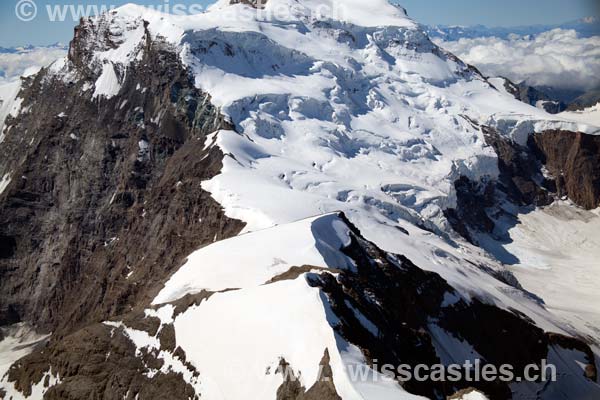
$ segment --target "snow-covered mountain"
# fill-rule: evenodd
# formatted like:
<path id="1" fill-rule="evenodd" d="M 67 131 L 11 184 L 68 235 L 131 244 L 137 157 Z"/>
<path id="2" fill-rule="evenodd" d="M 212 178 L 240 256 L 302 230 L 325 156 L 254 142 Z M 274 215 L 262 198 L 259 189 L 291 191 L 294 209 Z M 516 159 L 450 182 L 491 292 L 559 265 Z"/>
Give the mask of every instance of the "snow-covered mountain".
<path id="1" fill-rule="evenodd" d="M 596 363 L 600 350 L 600 316 L 592 307 L 559 308 L 566 295 L 519 283 L 529 267 L 561 269 L 554 275 L 537 272 L 536 279 L 561 279 L 569 263 L 555 264 L 575 243 L 562 235 L 556 254 L 539 253 L 546 236 L 520 234 L 519 219 L 546 227 L 578 207 L 593 210 L 600 206 L 598 126 L 567 115 L 553 115 L 519 101 L 452 54 L 434 44 L 404 10 L 383 0 L 282 0 L 231 2 L 222 0 L 201 16 L 172 16 L 130 5 L 80 23 L 65 58 L 1 91 L 2 101 L 0 177 L 0 327 L 4 325 L 0 389 L 6 398 L 85 398 L 332 399 L 443 398 L 458 393 L 495 399 L 592 399 L 600 395 Z M 526 365 L 547 359 L 560 370 L 557 382 L 469 381 L 443 382 L 385 379 L 381 365 L 460 364 L 473 358 L 492 365 L 512 364 L 519 379 Z M 593 250 L 578 269 L 578 277 L 596 276 Z M 573 287 L 574 297 L 598 301 L 589 286 Z M 587 229 L 600 223 L 597 211 L 586 211 L 581 218 Z M 359 367 L 368 373 L 364 380 L 350 374 Z M 563 211 L 544 218 L 551 203 Z M 17 346 L 20 334 L 30 353 Z"/>

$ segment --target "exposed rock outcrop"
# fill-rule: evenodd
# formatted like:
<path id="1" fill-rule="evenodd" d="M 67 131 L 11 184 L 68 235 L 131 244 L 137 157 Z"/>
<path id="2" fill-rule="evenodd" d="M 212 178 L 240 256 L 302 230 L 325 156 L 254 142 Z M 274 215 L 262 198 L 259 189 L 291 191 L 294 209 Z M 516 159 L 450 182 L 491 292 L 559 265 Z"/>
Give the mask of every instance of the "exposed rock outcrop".
<path id="1" fill-rule="evenodd" d="M 53 342 L 41 351 L 34 352 L 21 360 L 8 371 L 8 380 L 13 383 L 15 388 L 26 396 L 30 395 L 34 385 L 44 384 L 46 390 L 44 399 L 89 399 L 94 398 L 117 399 L 155 399 L 159 398 L 190 399 L 200 398 L 190 383 L 184 379 L 181 371 L 161 369 L 166 362 L 156 349 L 144 348 L 138 349 L 126 330 L 131 328 L 127 325 L 117 327 L 105 324 L 96 323 Z M 198 372 L 181 357 L 177 357 L 172 350 L 168 352 L 183 365 L 183 370 L 194 379 L 198 379 Z M 127 315 L 126 324 L 147 324 L 148 320 L 141 315 Z M 60 377 L 60 381 L 52 386 L 42 380 L 48 375 Z M 158 327 L 142 329 L 138 326 L 137 332 L 155 335 Z M 167 329 L 171 325 L 165 325 L 160 331 Z"/>
<path id="2" fill-rule="evenodd" d="M 307 390 L 301 385 L 298 376 L 294 373 L 293 369 L 285 360 L 281 360 L 278 372 L 282 374 L 285 380 L 277 390 L 277 400 L 342 400 L 335 388 L 333 381 L 333 374 L 329 364 L 330 358 L 328 349 L 325 349 L 323 357 L 320 363 L 320 375 L 315 383 Z"/>
<path id="3" fill-rule="evenodd" d="M 476 299 L 466 301 L 438 274 L 422 270 L 405 257 L 387 253 L 363 238 L 358 230 L 347 221 L 352 230 L 350 245 L 343 250 L 356 263 L 357 271 L 343 270 L 336 276 L 327 272 L 309 275 L 309 281 L 326 293 L 333 311 L 341 321 L 336 329 L 342 337 L 361 348 L 366 358 L 376 369 L 386 365 L 399 366 L 405 364 L 413 367 L 422 364 L 430 366 L 450 361 L 439 358 L 444 351 L 445 334 L 471 349 L 471 362 L 476 358 L 499 369 L 503 363 L 513 366 L 516 379 L 523 376 L 526 364 L 540 364 L 558 342 L 555 338 L 561 336 L 544 331 L 519 312 L 504 310 Z M 473 382 L 463 379 L 454 382 L 411 379 L 405 382 L 398 376 L 406 391 L 434 398 L 452 395 L 462 388 L 475 387 L 493 399 L 510 399 L 512 392 L 508 382 L 499 380 Z M 588 357 L 588 369 L 594 371 L 595 363 L 588 345 L 578 339 L 565 337 L 559 345 L 563 348 L 576 348 Z M 455 358 L 452 363 L 462 364 L 466 359 Z M 591 383 L 595 374 L 588 376 Z"/>
<path id="4" fill-rule="evenodd" d="M 553 99 L 553 98 L 536 87 L 530 86 L 523 82 L 517 84 L 503 77 L 504 83 L 504 89 L 518 100 L 531 105 L 542 109 L 551 114 L 556 114 L 563 111 L 568 107 L 565 103 L 557 99 Z"/>
<path id="5" fill-rule="evenodd" d="M 589 91 L 576 98 L 570 102 L 567 108 L 568 111 L 574 111 L 583 110 L 590 107 L 594 106 L 600 102 L 600 88 L 596 88 Z"/>
<path id="6" fill-rule="evenodd" d="M 579 132 L 561 131 L 546 131 L 530 135 L 527 146 L 522 146 L 487 126 L 480 126 L 486 141 L 494 150 L 498 157 L 498 168 L 500 173 L 498 179 L 485 182 L 474 182 L 462 176 L 454 182 L 457 196 L 457 207 L 445 211 L 446 216 L 455 231 L 473 243 L 477 244 L 475 237 L 477 232 L 503 234 L 495 231 L 497 219 L 506 214 L 515 215 L 519 207 L 528 206 L 542 207 L 550 204 L 557 198 L 567 197 L 577 205 L 586 209 L 594 209 L 600 205 L 600 137 Z M 477 125 L 474 121 L 469 120 L 472 124 Z"/>
<path id="7" fill-rule="evenodd" d="M 132 305 L 150 298 L 167 276 L 179 266 L 191 251 L 201 246 L 238 233 L 244 224 L 225 217 L 220 207 L 201 186 L 201 182 L 219 173 L 223 154 L 215 146 L 205 147 L 207 135 L 228 125 L 207 95 L 196 89 L 189 73 L 169 46 L 159 40 L 153 41 L 147 31 L 140 59 L 132 63 L 122 75 L 118 97 L 94 96 L 89 88 L 99 73 L 91 61 L 92 43 L 103 49 L 117 46 L 99 20 L 98 26 L 86 20 L 78 27 L 69 54 L 69 73 L 57 74 L 45 69 L 26 82 L 20 95 L 24 100 L 20 117 L 7 120 L 7 136 L 0 150 L 0 171 L 9 172 L 14 178 L 0 197 L 0 325 L 32 320 L 41 331 L 68 332 L 77 327 L 127 311 Z"/>
<path id="8" fill-rule="evenodd" d="M 542 172 L 543 164 L 532 150 L 517 143 L 501 135 L 493 128 L 486 126 L 480 126 L 473 121 L 467 118 L 469 122 L 481 129 L 487 144 L 493 148 L 498 158 L 498 165 L 499 175 L 497 179 L 479 182 L 474 182 L 465 177 L 461 177 L 454 182 L 457 199 L 457 207 L 445 210 L 445 215 L 455 231 L 472 243 L 478 244 L 475 237 L 478 232 L 490 234 L 494 233 L 497 219 L 504 214 L 514 212 L 513 207 L 530 206 L 544 206 L 553 203 L 555 188 L 553 181 L 545 177 Z"/>
<path id="9" fill-rule="evenodd" d="M 600 206 L 600 136 L 589 135 L 580 132 L 558 131 L 546 131 L 533 135 L 530 142 L 533 149 L 547 169 L 551 176 L 555 178 L 557 196 L 566 196 L 578 205 L 587 209 L 593 209 Z"/>

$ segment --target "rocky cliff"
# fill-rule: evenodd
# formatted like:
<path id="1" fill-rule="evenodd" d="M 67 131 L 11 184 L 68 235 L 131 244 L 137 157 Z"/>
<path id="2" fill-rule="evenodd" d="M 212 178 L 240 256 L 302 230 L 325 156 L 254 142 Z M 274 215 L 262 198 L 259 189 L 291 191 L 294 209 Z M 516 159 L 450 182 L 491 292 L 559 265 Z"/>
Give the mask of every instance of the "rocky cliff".
<path id="1" fill-rule="evenodd" d="M 19 118 L 7 120 L 7 134 L 1 148 L 0 169 L 10 175 L 11 181 L 0 197 L 0 289 L 0 321 L 2 325 L 23 322 L 34 323 L 39 330 L 50 332 L 67 331 L 127 310 L 140 300 L 149 299 L 168 275 L 178 267 L 192 250 L 239 232 L 243 224 L 224 216 L 219 205 L 201 188 L 201 182 L 220 172 L 222 155 L 217 148 L 205 149 L 208 134 L 227 124 L 207 95 L 195 88 L 190 75 L 167 44 L 147 38 L 144 42 L 143 58 L 129 66 L 118 94 L 112 98 L 94 97 L 92 89 L 86 90 L 87 81 L 99 78 L 86 54 L 98 50 L 88 44 L 99 36 L 107 40 L 94 46 L 114 47 L 113 38 L 100 32 L 104 25 L 84 22 L 77 29 L 69 53 L 69 78 L 64 78 L 46 70 L 27 80 L 21 92 L 23 112 Z"/>
<path id="2" fill-rule="evenodd" d="M 380 0 L 368 3 L 345 2 L 355 7 L 343 20 L 334 15 L 314 19 L 314 1 L 295 7 L 285 0 L 263 2 L 222 0 L 204 15 L 176 18 L 130 6 L 79 23 L 67 58 L 22 81 L 14 112 L 6 119 L 0 149 L 0 327 L 22 324 L 46 334 L 0 378 L 0 394 L 10 398 L 238 398 L 260 396 L 282 399 L 442 398 L 476 388 L 491 399 L 521 398 L 566 399 L 571 395 L 598 396 L 596 357 L 600 339 L 562 321 L 545 308 L 543 299 L 527 291 L 501 262 L 478 246 L 481 233 L 503 236 L 502 217 L 546 205 L 564 196 L 589 209 L 598 206 L 598 145 L 593 127 L 553 118 L 498 92 L 476 70 L 433 44 L 401 8 Z M 365 367 L 371 377 L 384 376 L 383 365 L 458 364 L 475 358 L 494 366 L 510 363 L 520 379 L 526 365 L 551 360 L 560 370 L 558 382 L 402 380 L 398 374 L 372 384 L 350 378 L 349 367 Z M 282 5 L 289 12 L 285 24 L 269 14 Z"/>
<path id="3" fill-rule="evenodd" d="M 556 191 L 559 196 L 566 196 L 579 205 L 587 209 L 594 209 L 600 206 L 600 137 L 589 135 L 579 132 L 557 131 L 548 131 L 533 135 L 531 145 L 548 171 L 555 179 Z"/>
<path id="4" fill-rule="evenodd" d="M 324 294 L 325 304 L 332 312 L 329 318 L 336 320 L 334 327 L 339 339 L 360 349 L 376 371 L 380 365 L 389 367 L 448 364 L 448 357 L 456 361 L 457 344 L 450 344 L 446 334 L 462 339 L 462 346 L 496 368 L 506 363 L 514 367 L 515 376 L 522 378 L 525 366 L 553 357 L 553 353 L 566 354 L 570 351 L 583 355 L 587 376 L 581 378 L 581 384 L 597 380 L 597 372 L 593 354 L 589 346 L 580 340 L 540 329 L 516 310 L 506 311 L 477 300 L 467 301 L 437 274 L 422 270 L 405 257 L 384 252 L 364 237 L 343 215 L 319 218 L 313 224 L 343 223 L 338 229 L 347 229 L 351 241 L 339 250 L 357 266 L 354 270 L 330 270 L 316 266 L 294 266 L 264 283 L 273 286 L 304 283 Z M 185 334 L 176 322 L 215 297 L 228 294 L 204 291 L 174 301 L 116 316 L 107 322 L 91 325 L 70 335 L 52 341 L 45 348 L 22 359 L 8 373 L 8 377 L 23 394 L 29 395 L 40 386 L 47 388 L 45 399 L 125 398 L 202 398 L 202 382 L 209 379 L 194 367 L 196 360 L 193 353 L 186 353 L 176 339 Z M 340 388 L 336 389 L 331 370 L 329 351 L 335 351 L 325 347 L 318 380 L 305 389 L 296 376 L 299 366 L 282 358 L 277 372 L 288 377 L 277 389 L 277 399 L 340 399 Z M 445 397 L 466 388 L 475 387 L 494 399 L 509 399 L 514 388 L 504 381 L 476 382 L 460 379 L 449 382 L 411 380 L 402 384 L 405 390 L 432 398 Z M 534 385 L 542 392 L 553 392 L 560 382 Z M 231 294 L 244 289 L 230 289 Z"/>

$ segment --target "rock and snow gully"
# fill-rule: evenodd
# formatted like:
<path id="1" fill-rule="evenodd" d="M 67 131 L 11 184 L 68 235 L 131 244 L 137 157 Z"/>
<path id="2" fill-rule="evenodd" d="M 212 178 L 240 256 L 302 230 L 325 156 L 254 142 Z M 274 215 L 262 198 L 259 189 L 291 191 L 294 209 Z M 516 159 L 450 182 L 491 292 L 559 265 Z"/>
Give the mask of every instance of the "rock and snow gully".
<path id="1" fill-rule="evenodd" d="M 596 276 L 597 245 L 582 255 L 572 251 L 600 222 L 599 127 L 528 106 L 498 89 L 475 69 L 433 43 L 403 9 L 384 0 L 271 0 L 264 2 L 220 0 L 202 15 L 174 17 L 131 4 L 79 23 L 67 57 L 0 92 L 0 264 L 1 394 L 7 398 L 195 398 L 218 399 L 440 399 L 457 394 L 463 398 L 516 399 L 592 399 L 600 397 L 597 368 L 600 351 L 600 318 L 590 305 L 578 306 L 552 283 L 568 274 L 569 260 L 578 263 L 577 277 Z M 526 365 L 547 359 L 559 369 L 557 382 L 425 382 L 384 379 L 379 365 L 459 364 L 476 358 L 493 365 L 512 364 L 520 377 Z M 574 286 L 574 298 L 599 301 L 588 285 Z M 544 249 L 548 229 L 559 230 L 555 249 Z M 370 379 L 359 380 L 349 372 L 360 366 Z M 346 11 L 331 16 L 322 10 Z"/>

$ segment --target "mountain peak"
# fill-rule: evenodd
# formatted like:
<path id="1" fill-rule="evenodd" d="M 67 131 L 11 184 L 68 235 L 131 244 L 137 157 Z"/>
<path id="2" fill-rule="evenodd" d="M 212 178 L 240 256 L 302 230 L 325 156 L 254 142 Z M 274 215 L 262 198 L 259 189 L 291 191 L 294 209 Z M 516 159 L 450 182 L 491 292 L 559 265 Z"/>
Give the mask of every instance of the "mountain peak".
<path id="1" fill-rule="evenodd" d="M 259 11 L 259 19 L 269 18 L 276 20 L 286 20 L 300 18 L 315 20 L 335 20 L 366 27 L 381 26 L 414 27 L 418 26 L 407 16 L 405 9 L 386 0 L 375 0 L 367 2 L 356 0 L 306 0 L 299 2 L 292 0 L 218 0 L 208 11 L 224 9 L 232 5 L 244 5 Z"/>
<path id="2" fill-rule="evenodd" d="M 79 23 L 67 58 L 21 82 L 10 93 L 0 91 L 4 121 L 0 150 L 0 260 L 4 267 L 0 284 L 0 324 L 28 323 L 53 337 L 0 376 L 0 395 L 16 398 L 28 393 L 65 398 L 89 398 L 100 392 L 114 398 L 253 398 L 410 399 L 447 397 L 470 386 L 494 398 L 524 398 L 533 393 L 566 393 L 576 387 L 594 397 L 600 390 L 592 349 L 578 337 L 596 337 L 595 327 L 575 315 L 564 323 L 523 287 L 504 263 L 519 263 L 521 256 L 502 247 L 519 210 L 531 211 L 565 195 L 587 209 L 600 205 L 597 151 L 600 138 L 584 134 L 598 128 L 547 113 L 516 100 L 455 56 L 433 43 L 402 9 L 382 0 L 271 0 L 265 2 L 222 0 L 202 14 L 186 16 L 169 15 L 131 4 Z M 462 364 L 475 358 L 496 366 L 514 365 L 519 378 L 524 367 L 544 359 L 558 363 L 559 382 L 452 382 L 382 380 L 375 359 L 395 367 Z M 535 262 L 556 251 L 547 231 L 575 243 L 579 234 L 554 228 L 536 230 L 540 238 L 532 243 L 516 240 Z M 351 379 L 351 366 L 363 368 L 375 382 Z M 565 268 L 589 280 L 591 267 Z M 277 372 L 280 366 L 301 378 L 295 383 Z M 590 242 L 584 248 L 595 254 L 600 246 Z M 330 383 L 320 382 L 321 368 Z"/>

